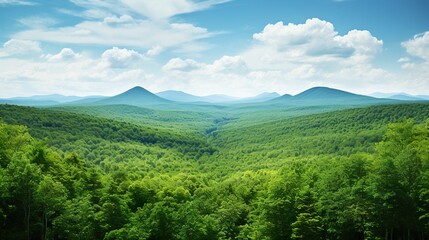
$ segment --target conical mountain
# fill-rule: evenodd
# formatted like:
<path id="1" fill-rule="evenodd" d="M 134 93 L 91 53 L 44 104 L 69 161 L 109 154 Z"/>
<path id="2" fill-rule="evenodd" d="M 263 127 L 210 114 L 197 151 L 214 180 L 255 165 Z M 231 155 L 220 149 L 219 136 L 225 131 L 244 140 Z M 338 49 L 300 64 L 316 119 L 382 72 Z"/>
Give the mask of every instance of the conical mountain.
<path id="1" fill-rule="evenodd" d="M 348 92 L 336 89 L 325 87 L 315 87 L 307 90 L 299 94 L 294 96 L 294 99 L 299 100 L 319 100 L 323 99 L 327 100 L 332 99 L 330 100 L 339 99 L 358 99 L 363 100 L 374 99 L 374 98 L 367 96 L 355 94 Z"/>
<path id="2" fill-rule="evenodd" d="M 273 102 L 291 105 L 317 106 L 320 105 L 363 105 L 380 104 L 384 104 L 392 102 L 394 100 L 379 99 L 363 95 L 356 94 L 336 89 L 325 87 L 315 87 L 304 91 L 294 96 L 288 95 L 287 94 L 273 100 Z"/>
<path id="3" fill-rule="evenodd" d="M 170 103 L 170 101 L 160 97 L 143 88 L 139 86 L 133 88 L 118 95 L 104 99 L 100 101 L 96 102 L 96 104 L 103 105 L 112 105 L 121 104 L 139 106 L 147 106 L 163 104 Z"/>

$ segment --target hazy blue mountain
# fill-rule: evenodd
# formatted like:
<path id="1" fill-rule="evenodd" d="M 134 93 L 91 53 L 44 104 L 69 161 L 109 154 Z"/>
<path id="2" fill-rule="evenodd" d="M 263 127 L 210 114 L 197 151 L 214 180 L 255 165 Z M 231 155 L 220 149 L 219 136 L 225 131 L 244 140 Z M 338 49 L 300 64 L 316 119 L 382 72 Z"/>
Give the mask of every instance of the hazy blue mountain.
<path id="1" fill-rule="evenodd" d="M 166 99 L 160 97 L 141 87 L 137 86 L 133 88 L 115 96 L 106 98 L 98 101 L 94 102 L 94 104 L 101 105 L 111 105 L 122 104 L 138 106 L 146 106 L 164 104 L 169 103 L 173 103 Z"/>
<path id="2" fill-rule="evenodd" d="M 50 95 L 38 95 L 27 97 L 17 97 L 4 99 L 0 99 L 0 103 L 4 104 L 8 104 L 26 106 L 44 106 L 65 105 L 77 105 L 94 103 L 108 97 L 100 96 L 88 96 L 84 97 L 72 96 L 66 96 L 58 94 L 52 94 Z"/>
<path id="3" fill-rule="evenodd" d="M 295 105 L 358 105 L 379 104 L 383 104 L 393 102 L 396 100 L 379 99 L 368 96 L 356 94 L 336 89 L 325 87 L 315 87 L 304 91 L 294 96 L 289 95 L 287 94 L 273 100 L 273 102 L 281 103 L 285 103 Z"/>
<path id="4" fill-rule="evenodd" d="M 212 94 L 214 95 L 203 96 L 205 102 L 214 103 L 222 103 L 235 101 L 239 100 L 239 98 L 226 95 L 220 94 Z"/>
<path id="5" fill-rule="evenodd" d="M 9 100 L 29 101 L 49 101 L 47 102 L 53 101 L 59 103 L 63 103 L 76 101 L 84 98 L 85 97 L 71 96 L 66 96 L 58 94 L 52 94 L 48 95 L 36 95 L 28 97 L 18 97 L 10 98 Z"/>
<path id="6" fill-rule="evenodd" d="M 429 100 L 429 95 L 416 95 L 416 97 L 426 99 L 424 100 Z"/>
<path id="7" fill-rule="evenodd" d="M 355 94 L 348 92 L 336 89 L 325 87 L 315 87 L 307 90 L 294 96 L 294 99 L 301 100 L 305 100 L 326 99 L 373 99 L 372 97 L 361 95 Z"/>
<path id="8" fill-rule="evenodd" d="M 426 99 L 418 97 L 406 94 L 395 94 L 397 95 L 393 95 L 388 98 L 391 99 L 407 101 L 423 101 Z"/>
<path id="9" fill-rule="evenodd" d="M 289 100 L 293 98 L 293 96 L 289 94 L 286 94 L 282 95 L 276 98 L 272 99 L 272 101 L 279 102 Z"/>
<path id="10" fill-rule="evenodd" d="M 425 95 L 413 95 L 406 93 L 402 92 L 394 93 L 385 93 L 378 92 L 370 94 L 370 96 L 378 98 L 382 98 L 399 100 L 412 101 L 416 101 L 429 100 L 429 96 Z"/>
<path id="11" fill-rule="evenodd" d="M 193 95 L 180 91 L 171 90 L 167 90 L 162 92 L 156 93 L 156 95 L 165 99 L 173 101 L 184 102 L 203 102 L 207 100 L 203 97 Z"/>
<path id="12" fill-rule="evenodd" d="M 386 99 L 390 97 L 390 96 L 402 94 L 406 94 L 404 93 L 388 93 L 378 92 L 374 92 L 376 93 L 369 94 L 369 96 L 377 98 L 386 98 Z"/>
<path id="13" fill-rule="evenodd" d="M 20 99 L 0 99 L 0 104 L 6 104 L 24 106 L 32 106 L 36 107 L 37 106 L 51 106 L 59 104 L 59 102 L 46 100 L 38 100 Z"/>
<path id="14" fill-rule="evenodd" d="M 67 105 L 82 105 L 95 103 L 104 99 L 109 98 L 105 96 L 88 96 L 76 101 L 65 103 Z"/>
<path id="15" fill-rule="evenodd" d="M 267 101 L 280 97 L 280 95 L 276 92 L 265 92 L 263 93 L 262 93 L 253 97 L 251 97 L 240 99 L 240 102 L 262 102 Z"/>
<path id="16" fill-rule="evenodd" d="M 205 96 L 198 96 L 192 95 L 181 91 L 170 90 L 157 93 L 155 94 L 158 96 L 172 101 L 185 102 L 189 103 L 194 102 L 220 103 L 233 102 L 261 102 L 270 100 L 280 96 L 278 93 L 272 92 L 273 93 L 265 92 L 253 97 L 243 98 L 239 98 L 226 95 L 217 94 Z"/>

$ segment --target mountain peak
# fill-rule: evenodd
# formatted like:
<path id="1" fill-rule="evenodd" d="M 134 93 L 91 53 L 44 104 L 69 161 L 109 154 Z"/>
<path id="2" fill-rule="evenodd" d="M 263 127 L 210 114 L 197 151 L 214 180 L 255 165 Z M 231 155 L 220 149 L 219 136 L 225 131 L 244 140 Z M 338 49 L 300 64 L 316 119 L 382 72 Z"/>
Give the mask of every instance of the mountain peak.
<path id="1" fill-rule="evenodd" d="M 304 91 L 296 95 L 295 94 L 295 98 L 300 99 L 309 99 L 307 98 L 318 99 L 322 98 L 324 99 L 337 98 L 341 98 L 348 97 L 346 98 L 353 97 L 365 97 L 360 95 L 359 95 L 341 90 L 326 87 L 322 87 L 318 86 L 319 87 L 314 87 Z"/>
<path id="2" fill-rule="evenodd" d="M 144 88 L 140 86 L 136 86 L 124 92 L 125 93 L 135 92 L 139 92 L 150 93 L 149 91 Z"/>
<path id="3" fill-rule="evenodd" d="M 112 97 L 99 101 L 98 104 L 124 104 L 128 105 L 141 106 L 154 105 L 159 104 L 168 103 L 169 101 L 156 95 L 142 87 L 138 86 L 136 86 L 122 93 Z"/>

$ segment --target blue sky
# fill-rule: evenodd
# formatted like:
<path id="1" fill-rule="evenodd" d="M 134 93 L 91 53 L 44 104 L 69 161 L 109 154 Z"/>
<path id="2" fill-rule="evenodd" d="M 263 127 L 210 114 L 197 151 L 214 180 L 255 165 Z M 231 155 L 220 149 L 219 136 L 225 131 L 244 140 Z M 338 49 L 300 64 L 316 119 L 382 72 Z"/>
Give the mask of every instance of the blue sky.
<path id="1" fill-rule="evenodd" d="M 251 96 L 262 92 L 297 93 L 313 86 L 327 86 L 364 94 L 376 92 L 407 92 L 413 94 L 429 94 L 429 4 L 428 0 L 283 0 L 161 0 L 157 1 L 149 0 L 69 0 L 56 1 L 44 0 L 0 0 L 0 97 L 25 96 L 56 93 L 67 95 L 113 95 L 139 84 L 154 92 L 170 89 L 179 90 L 198 95 L 219 93 L 237 96 Z"/>

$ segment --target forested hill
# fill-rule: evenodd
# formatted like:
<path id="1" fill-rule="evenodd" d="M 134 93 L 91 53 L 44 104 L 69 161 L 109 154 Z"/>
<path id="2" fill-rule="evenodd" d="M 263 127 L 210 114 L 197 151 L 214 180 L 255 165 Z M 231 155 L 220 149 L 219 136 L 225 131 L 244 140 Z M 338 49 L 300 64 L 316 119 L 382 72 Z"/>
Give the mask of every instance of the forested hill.
<path id="1" fill-rule="evenodd" d="M 429 104 L 400 104 L 398 105 L 385 105 L 336 111 L 297 117 L 288 117 L 287 119 L 249 126 L 240 127 L 240 124 L 234 123 L 234 128 L 228 127 L 212 132 L 214 144 L 222 150 L 216 153 L 216 159 L 228 159 L 229 164 L 221 163 L 232 169 L 259 169 L 266 166 L 281 167 L 288 158 L 303 158 L 307 159 L 316 156 L 328 155 L 333 156 L 348 156 L 354 153 L 362 152 L 373 153 L 375 144 L 381 140 L 390 123 L 395 123 L 411 119 L 418 123 L 424 122 L 429 116 Z M 229 160 L 238 159 L 239 163 Z"/>
<path id="2" fill-rule="evenodd" d="M 171 151 L 177 151 L 190 156 L 195 157 L 202 154 L 211 154 L 214 150 L 206 144 L 206 140 L 197 135 L 182 131 L 175 131 L 152 127 L 138 125 L 85 115 L 58 111 L 46 109 L 41 109 L 29 107 L 21 107 L 10 105 L 0 105 L 0 118 L 7 123 L 17 125 L 23 125 L 28 126 L 30 133 L 35 137 L 39 139 L 45 139 L 50 145 L 62 150 L 72 152 L 95 155 L 93 160 L 99 161 L 104 158 L 113 158 L 109 154 L 105 154 L 99 149 L 93 151 L 96 146 L 105 146 L 102 148 L 108 148 L 107 144 L 111 144 L 136 145 L 157 147 Z M 113 155 L 118 157 L 118 153 Z"/>
<path id="3" fill-rule="evenodd" d="M 227 123 L 206 135 L 184 130 L 175 130 L 117 121 L 93 116 L 36 108 L 0 105 L 0 238 L 5 240 L 36 239 L 145 239 L 215 240 L 240 239 L 269 240 L 292 239 L 348 239 L 353 240 L 376 239 L 429 239 L 429 104 L 406 104 L 369 107 L 296 117 L 240 127 L 241 118 L 233 118 L 234 124 Z M 206 115 L 192 115 L 202 118 Z"/>

